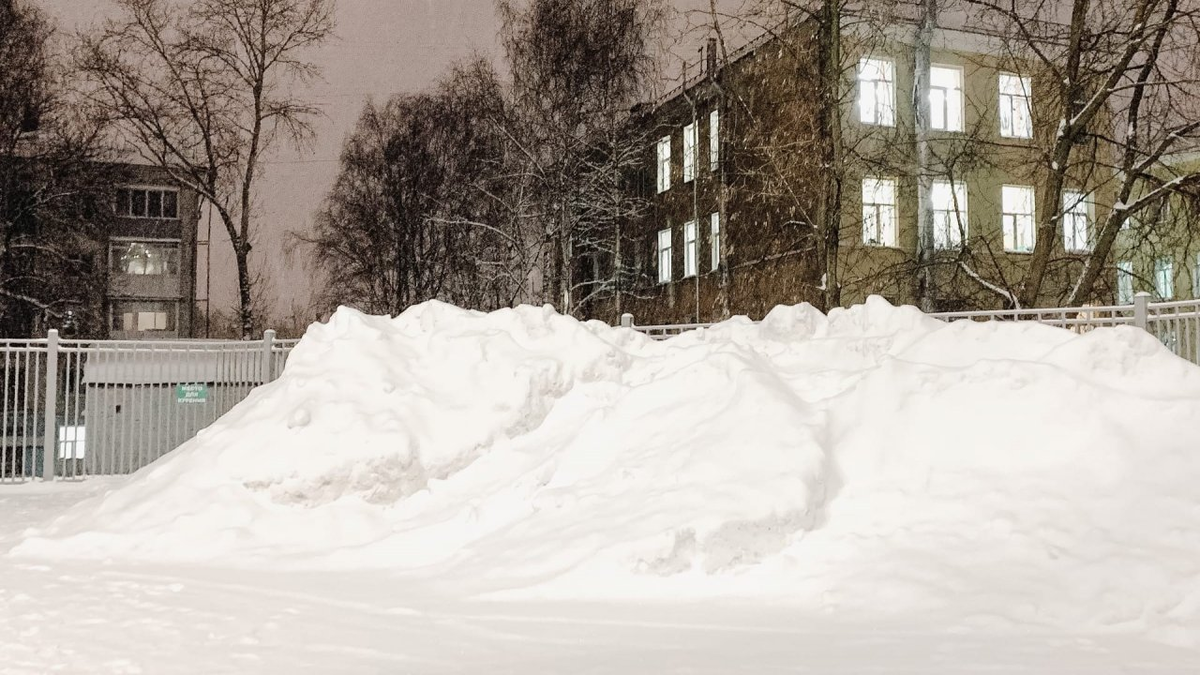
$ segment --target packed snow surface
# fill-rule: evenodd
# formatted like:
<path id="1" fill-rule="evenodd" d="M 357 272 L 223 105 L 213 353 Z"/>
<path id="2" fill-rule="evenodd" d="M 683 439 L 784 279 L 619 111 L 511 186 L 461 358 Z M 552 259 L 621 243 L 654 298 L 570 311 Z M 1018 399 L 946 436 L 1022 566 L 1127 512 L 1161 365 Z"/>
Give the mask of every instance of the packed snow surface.
<path id="1" fill-rule="evenodd" d="M 1189 649 L 1200 648 L 1200 370 L 1170 354 L 1152 336 L 1131 327 L 1078 333 L 1032 324 L 941 322 L 877 299 L 825 316 L 808 305 L 776 308 L 761 324 L 737 319 L 665 341 L 528 306 L 485 314 L 428 302 L 391 319 L 343 309 L 306 333 L 282 374 L 178 451 L 17 543 L 12 555 L 234 566 L 267 570 L 385 570 L 469 597 L 509 602 L 532 599 L 737 600 L 793 607 L 838 617 L 948 617 L 966 631 L 1038 626 L 1096 633 L 1134 633 Z"/>

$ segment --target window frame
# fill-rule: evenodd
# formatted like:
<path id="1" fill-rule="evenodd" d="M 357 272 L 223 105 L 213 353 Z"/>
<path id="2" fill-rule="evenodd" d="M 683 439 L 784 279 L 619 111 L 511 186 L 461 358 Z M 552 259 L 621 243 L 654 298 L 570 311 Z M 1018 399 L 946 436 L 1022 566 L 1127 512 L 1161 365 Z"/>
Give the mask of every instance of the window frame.
<path id="1" fill-rule="evenodd" d="M 1117 262 L 1116 303 L 1119 305 L 1129 305 L 1133 303 L 1134 291 L 1134 270 L 1132 261 L 1126 260 Z"/>
<path id="2" fill-rule="evenodd" d="M 1029 185 L 1005 184 L 1001 186 L 1001 224 L 1004 241 L 1004 251 L 1012 253 L 1031 253 L 1036 245 L 1036 191 L 1034 187 Z M 1007 190 L 1020 190 L 1028 192 L 1029 213 L 1009 211 L 1005 199 Z M 1027 229 L 1029 241 L 1027 247 L 1022 248 L 1017 247 L 1019 230 L 1018 225 L 1022 217 L 1029 219 Z M 1010 233 L 1010 217 L 1012 226 Z"/>
<path id="3" fill-rule="evenodd" d="M 109 325 L 111 331 L 125 333 L 151 333 L 178 332 L 181 306 L 181 302 L 177 300 L 149 298 L 145 299 L 137 298 L 119 298 L 109 301 Z M 149 314 L 163 314 L 163 328 L 140 328 L 142 317 Z M 127 312 L 119 309 L 123 305 L 146 306 L 150 307 L 157 305 L 165 306 L 165 311 L 160 312 L 155 309 L 137 309 Z M 127 315 L 132 318 L 134 328 L 127 328 L 124 320 Z M 121 317 L 121 324 L 117 324 L 117 317 Z M 154 319 L 156 325 L 158 319 Z"/>
<path id="4" fill-rule="evenodd" d="M 712 212 L 709 217 L 710 223 L 710 255 L 711 269 L 715 271 L 720 268 L 722 262 L 721 243 L 721 216 L 719 212 Z"/>
<path id="5" fill-rule="evenodd" d="M 698 275 L 698 225 L 697 221 L 688 221 L 684 225 L 683 251 L 684 255 L 683 278 L 693 277 Z"/>
<path id="6" fill-rule="evenodd" d="M 930 198 L 934 224 L 934 250 L 956 250 L 962 248 L 964 240 L 969 234 L 969 213 L 967 184 L 962 181 L 954 181 L 947 177 L 933 180 L 930 187 Z M 940 186 L 946 186 L 950 200 L 947 208 L 940 208 L 935 196 Z"/>
<path id="7" fill-rule="evenodd" d="M 697 169 L 699 134 L 698 123 L 694 121 L 683 127 L 683 134 L 682 151 L 683 155 L 682 174 L 682 183 L 689 183 L 696 179 Z"/>
<path id="8" fill-rule="evenodd" d="M 672 257 L 673 253 L 672 238 L 672 228 L 669 227 L 664 229 L 659 230 L 657 234 L 656 249 L 657 283 L 662 284 L 666 284 L 672 282 Z"/>
<path id="9" fill-rule="evenodd" d="M 898 194 L 898 182 L 896 178 L 876 176 L 864 176 L 861 183 L 862 239 L 864 245 L 896 248 L 898 241 Z M 868 182 L 876 186 L 871 191 L 873 200 L 882 186 L 889 187 L 891 194 L 891 203 L 868 201 Z M 876 238 L 868 236 L 869 222 L 874 222 Z M 884 234 L 890 234 L 890 241 L 885 240 Z"/>
<path id="10" fill-rule="evenodd" d="M 1080 190 L 1068 189 L 1062 191 L 1062 215 L 1061 219 L 1064 250 L 1070 253 L 1088 253 L 1092 247 L 1090 240 L 1093 222 L 1094 206 L 1089 194 Z M 1080 229 L 1082 229 L 1082 247 L 1079 241 Z"/>
<path id="11" fill-rule="evenodd" d="M 160 185 L 133 184 L 119 186 L 116 190 L 114 213 L 116 217 L 141 220 L 162 220 L 175 221 L 180 220 L 180 188 Z M 142 205 L 145 215 L 134 214 L 134 192 L 142 194 Z M 151 192 L 158 195 L 159 215 L 150 215 Z M 165 215 L 167 202 L 165 198 L 167 194 L 173 195 L 174 215 Z"/>
<path id="12" fill-rule="evenodd" d="M 657 168 L 657 193 L 661 194 L 669 190 L 671 186 L 671 137 L 669 134 L 660 138 L 657 142 L 656 146 L 657 160 L 656 164 Z"/>
<path id="13" fill-rule="evenodd" d="M 110 274 L 138 277 L 169 277 L 182 275 L 182 264 L 183 244 L 182 239 L 156 238 L 114 237 L 109 239 L 108 246 L 108 269 Z M 147 246 L 155 246 L 173 249 L 174 253 L 173 259 L 168 258 L 168 269 L 173 262 L 173 271 L 169 270 L 159 273 L 141 273 L 131 272 L 117 266 L 117 249 L 122 246 L 127 247 L 134 244 L 139 244 Z"/>
<path id="14" fill-rule="evenodd" d="M 1015 139 L 1031 139 L 1033 135 L 1032 96 L 1032 77 L 1009 72 L 999 72 L 997 82 L 999 122 L 999 132 L 1001 137 Z M 1020 84 L 1021 94 L 1006 92 L 1004 84 L 1006 77 Z M 1023 103 L 1023 124 L 1021 129 L 1015 129 L 1020 118 L 1017 103 Z"/>
<path id="15" fill-rule="evenodd" d="M 721 151 L 720 142 L 720 114 L 718 109 L 714 108 L 709 114 L 709 171 L 716 173 L 719 169 Z"/>
<path id="16" fill-rule="evenodd" d="M 856 75 L 856 80 L 858 91 L 859 122 L 870 126 L 892 127 L 896 126 L 896 62 L 891 59 L 866 56 L 860 58 Z M 868 66 L 874 67 L 882 73 L 881 79 L 866 79 L 865 76 Z M 864 94 L 870 84 L 872 107 L 869 115 L 866 107 L 867 99 Z M 881 92 L 887 93 L 885 98 L 880 96 Z M 885 65 L 886 68 L 879 69 L 879 65 Z M 886 98 L 885 105 L 880 104 Z"/>
<path id="17" fill-rule="evenodd" d="M 1175 295 L 1174 260 L 1168 257 L 1155 258 L 1154 265 L 1154 287 L 1155 293 L 1160 301 L 1169 301 L 1173 300 Z"/>
<path id="18" fill-rule="evenodd" d="M 946 64 L 931 64 L 929 77 L 930 87 L 928 94 L 930 107 L 930 129 L 938 131 L 959 133 L 965 130 L 965 113 L 964 90 L 965 75 L 963 67 Z M 952 72 L 956 75 L 956 81 L 953 87 L 935 86 L 933 72 L 937 70 Z M 940 109 L 942 117 L 942 125 L 935 124 L 936 118 L 934 100 L 935 91 L 940 91 L 942 98 Z M 950 113 L 953 108 L 955 124 L 950 123 Z"/>

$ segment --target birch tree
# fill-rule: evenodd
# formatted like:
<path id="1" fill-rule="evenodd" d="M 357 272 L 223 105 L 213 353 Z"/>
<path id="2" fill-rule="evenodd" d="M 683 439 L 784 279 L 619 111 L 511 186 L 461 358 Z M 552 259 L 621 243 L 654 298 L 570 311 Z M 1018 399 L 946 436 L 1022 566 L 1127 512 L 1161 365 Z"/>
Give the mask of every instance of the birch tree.
<path id="1" fill-rule="evenodd" d="M 255 238 L 255 198 L 265 156 L 285 141 L 299 147 L 312 136 L 311 122 L 319 110 L 296 95 L 296 88 L 317 75 L 316 67 L 306 57 L 329 38 L 333 30 L 333 0 L 200 0 L 182 5 L 171 0 L 115 0 L 121 15 L 84 39 L 78 54 L 79 63 L 90 79 L 92 99 L 118 124 L 130 146 L 147 160 L 169 170 L 175 180 L 198 193 L 215 212 L 231 240 L 238 278 L 239 323 L 243 337 L 250 338 L 255 328 L 251 252 Z"/>
<path id="2" fill-rule="evenodd" d="M 638 219 L 646 203 L 628 184 L 628 176 L 638 168 L 647 143 L 644 133 L 630 123 L 629 110 L 643 97 L 656 71 L 653 56 L 654 41 L 665 15 L 661 0 L 499 0 L 503 43 L 512 78 L 511 95 L 515 123 L 510 134 L 518 148 L 521 170 L 537 198 L 532 220 L 538 224 L 543 257 L 545 299 L 565 313 L 577 313 L 585 303 L 619 295 L 633 271 L 626 268 L 621 247 L 620 225 Z M 578 268 L 579 260 L 597 261 L 592 271 Z"/>
<path id="3" fill-rule="evenodd" d="M 398 314 L 412 304 L 435 299 L 485 311 L 511 305 L 522 295 L 533 259 L 521 235 L 519 202 L 521 183 L 506 167 L 505 103 L 498 78 L 488 64 L 478 61 L 453 69 L 431 92 L 397 95 L 383 105 L 367 104 L 341 154 L 341 171 L 318 217 L 315 234 L 302 236 L 327 278 L 323 299 L 328 305 L 347 304 L 372 313 Z"/>

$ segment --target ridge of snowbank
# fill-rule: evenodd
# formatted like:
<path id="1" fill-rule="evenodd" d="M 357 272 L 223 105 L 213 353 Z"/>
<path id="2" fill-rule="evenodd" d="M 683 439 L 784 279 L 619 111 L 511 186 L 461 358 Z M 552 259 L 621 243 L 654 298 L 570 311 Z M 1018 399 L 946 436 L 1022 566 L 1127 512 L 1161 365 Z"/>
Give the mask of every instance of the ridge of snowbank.
<path id="1" fill-rule="evenodd" d="M 1200 418 L 1200 372 L 1135 328 L 1102 329 L 1083 334 L 1029 324 L 945 323 L 872 297 L 866 304 L 824 315 L 807 305 L 778 308 L 757 325 L 740 318 L 659 343 L 627 330 L 527 307 L 484 314 L 428 302 L 391 319 L 340 309 L 327 324 L 314 325 L 294 351 L 283 374 L 173 454 L 18 545 L 13 555 L 163 560 L 280 567 L 386 567 L 471 593 L 568 597 L 732 595 L 798 602 L 830 611 L 873 612 L 941 611 L 984 620 L 1145 631 L 1162 640 L 1193 645 L 1200 630 L 1200 468 L 1193 421 Z"/>

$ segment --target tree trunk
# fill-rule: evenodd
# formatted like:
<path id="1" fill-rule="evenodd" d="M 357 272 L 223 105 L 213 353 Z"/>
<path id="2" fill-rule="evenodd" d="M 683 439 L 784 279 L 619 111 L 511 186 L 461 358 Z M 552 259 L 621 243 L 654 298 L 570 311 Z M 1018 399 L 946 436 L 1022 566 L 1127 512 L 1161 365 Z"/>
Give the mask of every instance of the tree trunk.
<path id="1" fill-rule="evenodd" d="M 938 10 L 937 0 L 924 0 L 924 14 L 917 36 L 914 52 L 915 69 L 913 100 L 917 158 L 918 220 L 917 262 L 918 266 L 918 301 L 920 309 L 927 313 L 935 311 L 936 298 L 934 262 L 935 246 L 934 224 L 931 199 L 932 165 L 930 142 L 930 88 L 931 46 L 933 31 L 936 26 Z"/>
<path id="2" fill-rule="evenodd" d="M 242 339 L 253 339 L 255 318 L 253 314 L 252 282 L 249 270 L 249 246 L 243 243 L 234 245 L 238 280 L 239 317 Z"/>
<path id="3" fill-rule="evenodd" d="M 821 15 L 819 40 L 821 77 L 821 101 L 819 118 L 822 134 L 822 157 L 823 175 L 819 211 L 819 225 L 818 259 L 822 272 L 823 310 L 827 311 L 841 304 L 838 270 L 839 259 L 843 169 L 841 90 L 841 65 L 840 0 L 823 0 Z"/>

